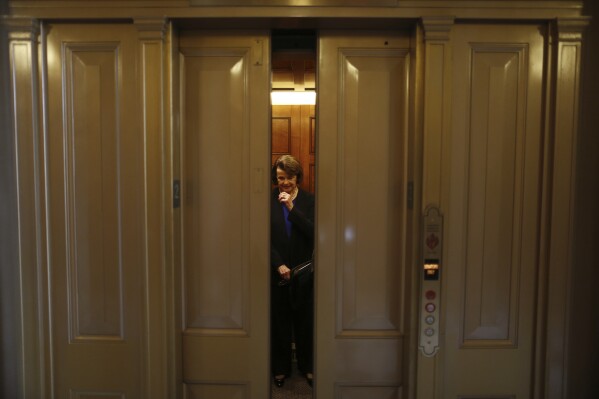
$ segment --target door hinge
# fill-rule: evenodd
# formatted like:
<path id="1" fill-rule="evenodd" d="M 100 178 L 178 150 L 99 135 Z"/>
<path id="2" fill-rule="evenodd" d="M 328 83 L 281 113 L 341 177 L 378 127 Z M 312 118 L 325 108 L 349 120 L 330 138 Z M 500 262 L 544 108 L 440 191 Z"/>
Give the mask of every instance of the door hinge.
<path id="1" fill-rule="evenodd" d="M 409 181 L 407 185 L 407 208 L 409 209 L 413 209 L 414 193 L 414 185 L 412 181 Z"/>
<path id="2" fill-rule="evenodd" d="M 264 45 L 264 41 L 261 39 L 254 39 L 254 43 L 253 44 L 251 53 L 252 55 L 252 64 L 255 66 L 262 66 L 263 64 Z"/>

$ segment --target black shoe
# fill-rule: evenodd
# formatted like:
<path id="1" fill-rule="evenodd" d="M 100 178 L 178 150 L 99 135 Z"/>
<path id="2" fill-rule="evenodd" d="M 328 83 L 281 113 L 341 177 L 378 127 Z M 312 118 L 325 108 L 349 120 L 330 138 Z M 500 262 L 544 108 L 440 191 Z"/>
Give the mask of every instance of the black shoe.
<path id="1" fill-rule="evenodd" d="M 306 376 L 306 380 L 309 386 L 312 387 L 313 385 L 313 377 L 312 373 L 306 373 L 305 378 Z"/>
<path id="2" fill-rule="evenodd" d="M 277 387 L 281 387 L 283 386 L 285 381 L 285 377 L 279 378 L 274 377 L 274 382 Z"/>

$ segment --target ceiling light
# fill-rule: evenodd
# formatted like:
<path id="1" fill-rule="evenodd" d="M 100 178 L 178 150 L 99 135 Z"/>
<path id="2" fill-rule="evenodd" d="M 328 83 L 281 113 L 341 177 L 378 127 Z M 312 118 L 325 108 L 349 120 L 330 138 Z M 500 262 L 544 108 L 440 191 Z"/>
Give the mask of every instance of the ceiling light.
<path id="1" fill-rule="evenodd" d="M 271 91 L 271 101 L 272 105 L 315 105 L 316 101 L 316 91 Z"/>

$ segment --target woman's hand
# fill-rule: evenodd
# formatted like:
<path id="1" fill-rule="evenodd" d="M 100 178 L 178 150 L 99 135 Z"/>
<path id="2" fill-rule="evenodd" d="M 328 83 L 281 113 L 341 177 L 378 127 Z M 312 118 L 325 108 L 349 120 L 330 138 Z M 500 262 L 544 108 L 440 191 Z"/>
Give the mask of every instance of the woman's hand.
<path id="1" fill-rule="evenodd" d="M 280 267 L 279 265 L 278 271 L 282 279 L 287 280 L 291 279 L 290 278 L 290 274 L 291 270 L 285 265 L 281 265 Z"/>
<path id="2" fill-rule="evenodd" d="M 279 202 L 285 205 L 289 211 L 291 211 L 294 205 L 293 204 L 293 200 L 291 194 L 285 192 L 281 192 L 278 198 Z"/>

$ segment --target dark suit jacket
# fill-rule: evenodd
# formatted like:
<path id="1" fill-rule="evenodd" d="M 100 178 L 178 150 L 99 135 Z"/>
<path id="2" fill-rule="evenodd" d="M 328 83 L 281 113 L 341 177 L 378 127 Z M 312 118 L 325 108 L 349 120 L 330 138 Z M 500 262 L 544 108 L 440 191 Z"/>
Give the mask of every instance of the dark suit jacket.
<path id="1" fill-rule="evenodd" d="M 272 193 L 271 198 L 271 274 L 273 283 L 279 282 L 280 278 L 277 271 L 278 267 L 284 264 L 291 268 L 299 264 L 312 258 L 314 245 L 314 196 L 310 193 L 300 190 L 295 200 L 293 209 L 290 211 L 288 219 L 292 224 L 291 234 L 289 238 L 285 227 L 284 214 L 281 203 L 278 201 L 279 189 L 275 188 Z"/>

